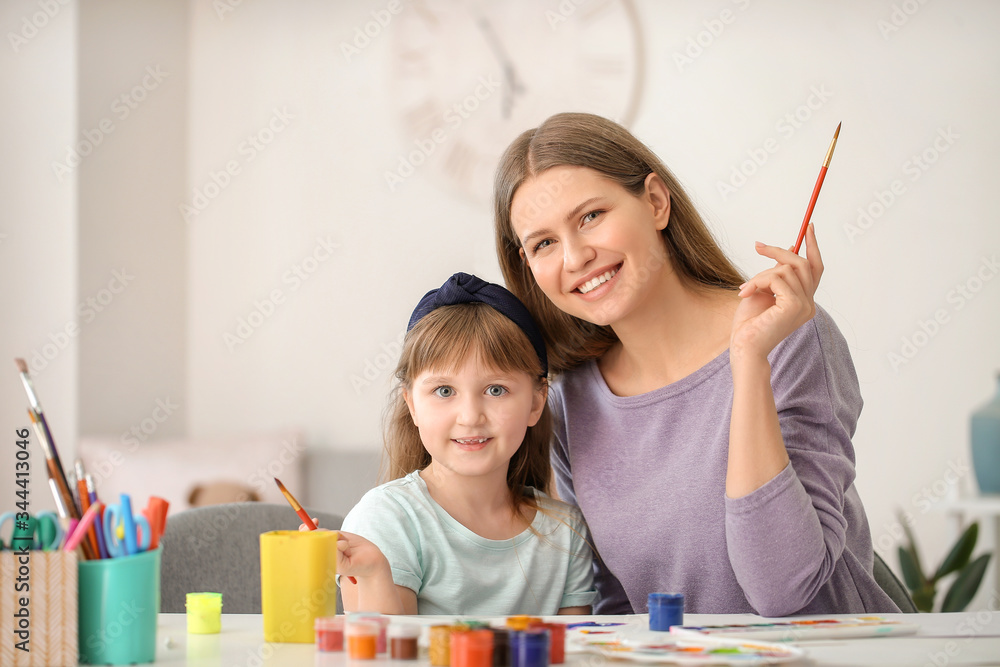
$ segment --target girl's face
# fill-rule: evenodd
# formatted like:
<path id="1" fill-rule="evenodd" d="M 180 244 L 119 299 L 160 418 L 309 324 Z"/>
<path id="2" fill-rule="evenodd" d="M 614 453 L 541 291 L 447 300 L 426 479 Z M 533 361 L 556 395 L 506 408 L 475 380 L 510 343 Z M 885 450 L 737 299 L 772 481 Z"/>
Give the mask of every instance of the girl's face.
<path id="1" fill-rule="evenodd" d="M 660 178 L 651 174 L 646 180 L 646 190 L 639 198 L 596 171 L 585 167 L 561 166 L 549 169 L 524 182 L 515 193 L 511 205 L 512 227 L 522 246 L 521 253 L 541 290 L 561 311 L 599 325 L 612 325 L 640 307 L 668 263 L 664 242 L 660 233 L 667 225 L 670 209 L 669 193 Z"/>
<path id="2" fill-rule="evenodd" d="M 524 440 L 527 428 L 537 423 L 545 405 L 546 392 L 527 372 L 504 372 L 483 366 L 475 354 L 454 370 L 429 369 L 416 376 L 404 396 L 422 442 L 432 459 L 430 466 L 435 474 L 475 477 L 493 476 L 505 481 L 509 462 Z"/>

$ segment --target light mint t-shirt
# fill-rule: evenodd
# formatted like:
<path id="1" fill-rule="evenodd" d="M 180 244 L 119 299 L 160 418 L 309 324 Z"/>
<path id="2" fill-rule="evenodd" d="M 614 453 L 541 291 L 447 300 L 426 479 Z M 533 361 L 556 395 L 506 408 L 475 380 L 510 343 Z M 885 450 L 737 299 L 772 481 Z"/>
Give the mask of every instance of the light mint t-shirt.
<path id="1" fill-rule="evenodd" d="M 542 511 L 537 512 L 530 529 L 507 541 L 481 538 L 456 520 L 434 501 L 418 471 L 368 491 L 343 521 L 343 530 L 363 536 L 378 546 L 389 560 L 394 583 L 415 591 L 420 615 L 554 615 L 560 608 L 592 605 L 597 594 L 593 586 L 592 551 L 586 540 L 586 527 L 578 510 L 534 491 Z"/>

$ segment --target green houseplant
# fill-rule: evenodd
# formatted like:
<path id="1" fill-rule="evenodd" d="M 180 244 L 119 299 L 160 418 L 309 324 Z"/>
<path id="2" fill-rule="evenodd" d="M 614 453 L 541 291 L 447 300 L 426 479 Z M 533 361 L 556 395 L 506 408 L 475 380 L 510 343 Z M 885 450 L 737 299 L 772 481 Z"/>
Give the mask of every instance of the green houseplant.
<path id="1" fill-rule="evenodd" d="M 905 532 L 907 544 L 898 548 L 899 559 L 904 581 L 911 593 L 915 605 L 920 612 L 933 612 L 938 581 L 952 573 L 958 573 L 941 602 L 940 612 L 961 612 L 968 606 L 978 590 L 985 573 L 991 554 L 987 553 L 971 560 L 978 536 L 978 521 L 969 525 L 941 563 L 929 576 L 924 574 L 914 538 L 906 522 L 899 518 Z"/>

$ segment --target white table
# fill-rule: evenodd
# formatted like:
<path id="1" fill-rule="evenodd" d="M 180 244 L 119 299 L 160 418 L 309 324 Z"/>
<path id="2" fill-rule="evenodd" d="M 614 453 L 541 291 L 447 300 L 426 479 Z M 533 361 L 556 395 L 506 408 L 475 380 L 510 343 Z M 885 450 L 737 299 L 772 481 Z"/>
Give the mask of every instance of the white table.
<path id="1" fill-rule="evenodd" d="M 851 665 L 946 666 L 1000 665 L 1000 612 L 983 611 L 954 614 L 907 614 L 881 615 L 921 625 L 919 633 L 911 636 L 811 641 L 798 643 L 806 652 L 806 665 Z M 373 661 L 349 661 L 345 653 L 317 653 L 313 644 L 273 644 L 263 641 L 262 616 L 223 614 L 220 635 L 187 635 L 184 614 L 160 614 L 156 666 L 185 665 L 200 667 L 275 667 L 289 665 L 314 665 L 318 667 L 399 667 L 427 667 L 429 663 L 425 651 L 418 661 L 397 661 L 382 657 Z M 685 624 L 757 623 L 759 617 L 739 614 L 723 615 L 686 614 Z M 586 654 L 567 654 L 567 667 L 599 667 L 607 664 L 603 657 Z M 442 617 L 396 617 L 407 621 L 430 624 L 454 621 L 455 616 Z M 647 625 L 646 615 L 623 617 L 586 617 L 586 620 L 608 621 L 628 619 Z M 621 661 L 614 664 L 624 667 L 634 663 Z M 571 617 L 558 617 L 560 621 L 569 622 Z"/>

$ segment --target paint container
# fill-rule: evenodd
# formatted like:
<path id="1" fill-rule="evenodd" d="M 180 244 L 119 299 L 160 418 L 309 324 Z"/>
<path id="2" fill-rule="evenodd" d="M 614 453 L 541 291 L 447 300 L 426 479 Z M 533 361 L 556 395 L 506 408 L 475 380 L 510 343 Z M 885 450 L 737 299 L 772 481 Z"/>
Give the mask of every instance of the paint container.
<path id="1" fill-rule="evenodd" d="M 448 625 L 436 625 L 430 627 L 429 658 L 430 664 L 436 667 L 450 667 L 450 646 L 452 626 Z"/>
<path id="2" fill-rule="evenodd" d="M 511 667 L 548 667 L 550 651 L 550 636 L 548 630 L 540 628 L 512 632 L 510 638 Z"/>
<path id="3" fill-rule="evenodd" d="M 541 623 L 542 619 L 537 617 L 522 615 L 514 615 L 516 616 L 511 616 L 506 619 L 506 625 L 510 630 L 519 631 L 526 630 L 532 623 Z"/>
<path id="4" fill-rule="evenodd" d="M 683 625 L 684 605 L 684 594 L 658 593 L 651 593 L 648 595 L 649 631 L 669 631 L 670 626 Z"/>
<path id="5" fill-rule="evenodd" d="M 486 629 L 476 629 L 463 632 L 453 632 L 451 636 L 450 657 L 450 667 L 492 667 L 493 633 Z"/>
<path id="6" fill-rule="evenodd" d="M 386 629 L 386 633 L 389 644 L 391 658 L 399 660 L 417 660 L 419 655 L 418 642 L 422 626 L 416 624 L 408 623 L 390 624 Z"/>
<path id="7" fill-rule="evenodd" d="M 376 640 L 376 653 L 382 654 L 387 652 L 387 644 L 386 629 L 390 623 L 389 617 L 375 612 L 356 612 L 348 615 L 348 622 L 356 620 L 371 622 L 377 624 L 379 631 Z"/>
<path id="8" fill-rule="evenodd" d="M 196 593 L 186 593 L 186 610 L 187 632 L 191 634 L 218 634 L 221 630 L 222 593 L 213 592 L 200 592 Z"/>
<path id="9" fill-rule="evenodd" d="M 367 620 L 358 620 L 356 621 L 348 621 L 345 625 L 345 637 L 347 641 L 348 656 L 352 659 L 374 659 L 376 655 L 376 643 L 380 628 L 378 623 Z"/>
<path id="10" fill-rule="evenodd" d="M 550 653 L 549 660 L 551 665 L 563 664 L 565 661 L 565 646 L 566 624 L 551 622 L 544 622 L 542 623 L 535 623 L 530 626 L 531 629 L 536 628 L 548 629 L 550 637 Z"/>
<path id="11" fill-rule="evenodd" d="M 318 652 L 338 652 L 344 650 L 344 617 L 340 616 L 332 616 L 330 617 L 320 617 L 315 620 L 316 648 Z"/>
<path id="12" fill-rule="evenodd" d="M 509 667 L 511 662 L 510 655 L 510 637 L 511 631 L 505 628 L 490 628 L 493 634 L 493 667 Z"/>

